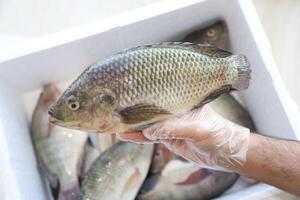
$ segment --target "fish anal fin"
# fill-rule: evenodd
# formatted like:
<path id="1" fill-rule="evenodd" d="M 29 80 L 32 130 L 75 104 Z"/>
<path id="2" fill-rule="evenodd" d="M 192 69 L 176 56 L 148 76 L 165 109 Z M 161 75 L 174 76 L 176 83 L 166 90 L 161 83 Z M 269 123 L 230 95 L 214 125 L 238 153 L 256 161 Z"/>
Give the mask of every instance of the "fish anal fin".
<path id="1" fill-rule="evenodd" d="M 224 58 L 228 57 L 232 55 L 232 53 L 226 50 L 210 45 L 196 45 L 192 47 L 194 50 L 200 53 L 208 56 L 214 58 Z"/>
<path id="2" fill-rule="evenodd" d="M 199 108 L 208 103 L 219 97 L 220 95 L 226 92 L 228 92 L 233 89 L 232 88 L 231 85 L 226 85 L 212 92 L 204 98 L 205 99 L 198 104 L 199 105 L 194 106 L 193 110 L 194 109 L 195 109 Z"/>

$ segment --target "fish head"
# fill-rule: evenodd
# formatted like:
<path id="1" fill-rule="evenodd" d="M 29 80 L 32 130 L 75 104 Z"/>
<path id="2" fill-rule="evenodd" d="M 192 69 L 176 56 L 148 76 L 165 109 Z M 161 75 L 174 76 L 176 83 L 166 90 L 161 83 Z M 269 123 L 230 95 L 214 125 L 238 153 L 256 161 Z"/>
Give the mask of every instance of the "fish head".
<path id="1" fill-rule="evenodd" d="M 202 30 L 199 34 L 200 34 L 198 39 L 203 40 L 203 43 L 205 43 L 220 47 L 221 48 L 226 48 L 225 44 L 226 40 L 227 31 L 225 23 L 222 21 L 218 21 L 218 22 Z"/>
<path id="2" fill-rule="evenodd" d="M 213 24 L 187 36 L 184 40 L 190 42 L 197 43 L 208 44 L 216 46 L 220 48 L 228 48 L 227 42 L 228 40 L 228 33 L 226 25 L 224 21 L 217 21 L 217 22 Z"/>
<path id="3" fill-rule="evenodd" d="M 50 122 L 56 125 L 79 130 L 90 132 L 105 132 L 110 129 L 115 122 L 118 117 L 114 114 L 114 110 L 118 105 L 118 101 L 117 97 L 113 91 L 109 88 L 102 87 L 101 84 L 97 84 L 91 81 L 81 81 L 80 79 L 71 84 L 71 85 L 48 111 L 51 117 Z"/>
<path id="4" fill-rule="evenodd" d="M 40 94 L 40 96 L 38 104 L 38 108 L 43 109 L 41 110 L 46 110 L 57 100 L 61 93 L 58 87 L 54 84 L 46 84 L 45 86 L 44 84 L 43 90 Z"/>

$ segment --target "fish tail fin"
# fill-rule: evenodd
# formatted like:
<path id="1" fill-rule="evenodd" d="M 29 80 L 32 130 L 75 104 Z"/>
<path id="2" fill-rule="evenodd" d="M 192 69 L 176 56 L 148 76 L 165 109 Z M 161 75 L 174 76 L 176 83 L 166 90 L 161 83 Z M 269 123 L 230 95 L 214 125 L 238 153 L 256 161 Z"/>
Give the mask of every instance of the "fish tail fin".
<path id="1" fill-rule="evenodd" d="M 232 86 L 234 89 L 239 90 L 243 90 L 248 88 L 251 77 L 250 75 L 251 73 L 250 64 L 246 56 L 242 55 L 232 55 L 231 57 L 230 55 L 229 62 L 232 63 L 237 69 L 237 74 L 238 72 L 236 79 L 233 81 Z"/>
<path id="2" fill-rule="evenodd" d="M 58 200 L 71 200 L 69 199 L 75 200 L 79 200 L 80 198 L 80 189 L 78 181 L 74 186 L 69 189 L 65 189 L 61 188 L 60 189 L 58 196 Z"/>

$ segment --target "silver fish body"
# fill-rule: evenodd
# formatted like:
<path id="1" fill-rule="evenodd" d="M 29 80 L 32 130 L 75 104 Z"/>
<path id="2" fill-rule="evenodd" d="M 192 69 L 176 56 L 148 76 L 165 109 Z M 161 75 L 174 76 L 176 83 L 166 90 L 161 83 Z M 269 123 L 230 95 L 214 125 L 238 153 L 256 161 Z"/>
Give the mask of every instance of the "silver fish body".
<path id="1" fill-rule="evenodd" d="M 81 177 L 84 177 L 87 173 L 94 162 L 101 154 L 109 148 L 114 145 L 118 142 L 118 140 L 115 134 L 97 134 L 95 135 L 90 135 L 90 137 L 89 144 L 88 142 L 85 146 L 85 153 L 84 160 L 83 164 Z M 95 138 L 92 137 L 95 136 Z"/>
<path id="2" fill-rule="evenodd" d="M 49 111 L 52 116 L 52 122 L 59 125 L 90 131 L 111 132 L 122 132 L 130 130 L 139 130 L 144 126 L 180 114 L 209 102 L 220 94 L 233 89 L 241 90 L 248 88 L 250 76 L 249 63 L 244 55 L 234 55 L 224 50 L 207 45 L 200 45 L 189 43 L 166 43 L 161 44 L 139 47 L 123 51 L 110 57 L 103 61 L 91 66 L 78 77 Z"/>
<path id="3" fill-rule="evenodd" d="M 87 138 L 87 134 L 85 133 L 60 127 L 49 124 L 47 111 L 51 104 L 55 101 L 59 94 L 58 90 L 55 85 L 46 85 L 33 114 L 31 126 L 31 135 L 35 151 L 42 167 L 46 172 L 50 179 L 49 180 L 52 187 L 56 187 L 58 183 L 54 180 L 58 180 L 59 184 L 59 188 L 58 199 L 79 199 L 79 187 L 78 178 L 80 171 L 82 161 L 84 145 L 85 145 Z"/>
<path id="4" fill-rule="evenodd" d="M 95 147 L 88 143 L 88 144 L 85 145 L 85 151 L 83 164 L 82 169 L 81 177 L 84 177 L 87 173 L 94 162 L 100 155 L 101 153 L 98 148 Z"/>
<path id="5" fill-rule="evenodd" d="M 223 193 L 225 191 L 237 180 L 238 176 L 237 174 L 210 170 L 202 168 L 196 166 L 191 163 L 181 163 L 178 167 L 170 166 L 176 164 L 176 160 L 172 160 L 166 167 L 171 169 L 164 169 L 161 174 L 155 174 L 148 177 L 144 183 L 136 199 L 139 200 L 170 200 L 168 199 L 177 200 L 197 200 L 208 199 L 216 197 Z"/>
<path id="6" fill-rule="evenodd" d="M 153 151 L 153 145 L 141 145 L 130 143 L 120 142 L 105 151 L 94 163 L 84 180 L 82 184 L 81 199 L 88 200 L 105 200 L 109 199 L 128 200 L 134 199 L 148 172 Z"/>

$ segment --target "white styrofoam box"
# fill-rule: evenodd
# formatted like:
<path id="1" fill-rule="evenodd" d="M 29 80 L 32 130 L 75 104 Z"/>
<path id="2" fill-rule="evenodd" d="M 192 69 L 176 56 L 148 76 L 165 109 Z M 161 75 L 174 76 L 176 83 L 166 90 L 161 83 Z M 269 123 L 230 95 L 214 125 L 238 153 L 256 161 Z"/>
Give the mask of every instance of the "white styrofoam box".
<path id="1" fill-rule="evenodd" d="M 182 39 L 184 35 L 198 29 L 213 20 L 221 18 L 227 22 L 230 33 L 231 46 L 234 53 L 241 53 L 247 55 L 252 67 L 252 79 L 249 89 L 239 93 L 253 118 L 257 128 L 258 132 L 271 136 L 293 139 L 299 139 L 300 126 L 297 122 L 300 118 L 299 112 L 287 93 L 275 65 L 265 36 L 250 0 L 190 0 L 180 1 L 168 0 L 125 13 L 107 18 L 97 22 L 28 41 L 0 52 L 0 158 L 1 162 L 0 179 L 0 199 L 48 199 L 39 175 L 29 134 L 29 119 L 25 114 L 29 109 L 24 102 L 24 97 L 35 90 L 41 88 L 43 84 L 50 82 L 59 82 L 73 79 L 87 66 L 121 49 L 143 44 L 153 43 L 163 41 L 174 41 Z M 262 192 L 268 187 L 272 188 L 267 192 L 276 191 L 273 187 L 258 184 L 243 191 L 247 195 L 247 191 Z M 223 198 L 231 199 L 230 195 Z"/>

